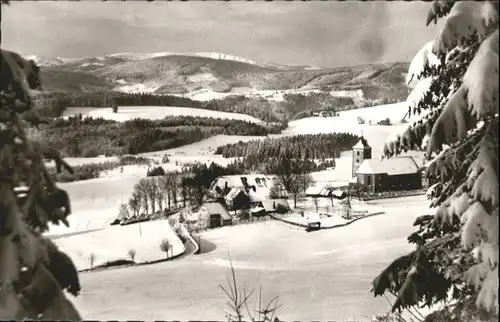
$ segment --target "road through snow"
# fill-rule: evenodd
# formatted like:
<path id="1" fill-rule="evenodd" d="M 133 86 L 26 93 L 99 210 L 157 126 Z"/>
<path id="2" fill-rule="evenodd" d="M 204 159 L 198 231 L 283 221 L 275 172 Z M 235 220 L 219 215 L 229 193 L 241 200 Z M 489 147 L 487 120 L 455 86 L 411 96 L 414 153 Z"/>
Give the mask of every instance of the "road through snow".
<path id="1" fill-rule="evenodd" d="M 222 320 L 227 309 L 227 300 L 218 285 L 226 285 L 226 277 L 229 272 L 228 257 L 230 252 L 235 268 L 239 286 L 249 288 L 262 286 L 264 299 L 269 300 L 278 293 L 283 306 L 278 315 L 281 320 L 352 320 L 367 321 L 366 316 L 387 313 L 388 305 L 384 298 L 374 298 L 370 291 L 372 279 L 393 259 L 412 249 L 405 239 L 414 229 L 412 223 L 416 217 L 429 212 L 425 195 L 373 201 L 386 209 L 386 214 L 361 220 L 343 228 L 308 233 L 287 227 L 275 221 L 217 229 L 203 233 L 202 238 L 217 245 L 216 249 L 208 253 L 161 264 L 88 273 L 81 274 L 82 294 L 74 301 L 85 319 L 194 320 Z"/>

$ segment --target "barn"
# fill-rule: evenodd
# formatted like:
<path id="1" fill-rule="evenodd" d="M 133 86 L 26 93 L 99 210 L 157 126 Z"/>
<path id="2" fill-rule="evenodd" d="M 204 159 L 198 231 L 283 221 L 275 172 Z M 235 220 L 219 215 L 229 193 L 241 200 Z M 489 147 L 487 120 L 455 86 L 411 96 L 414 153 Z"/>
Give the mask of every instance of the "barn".
<path id="1" fill-rule="evenodd" d="M 374 193 L 386 191 L 411 190 L 422 189 L 422 172 L 412 156 L 407 156 L 398 157 L 380 160 L 381 159 L 365 159 L 356 171 L 356 175 L 357 183 L 368 187 L 369 192 Z"/>
<path id="2" fill-rule="evenodd" d="M 213 228 L 223 226 L 232 225 L 232 218 L 227 210 L 221 203 L 215 202 L 207 202 L 202 205 L 199 210 L 199 222 L 200 226 L 207 228 Z"/>

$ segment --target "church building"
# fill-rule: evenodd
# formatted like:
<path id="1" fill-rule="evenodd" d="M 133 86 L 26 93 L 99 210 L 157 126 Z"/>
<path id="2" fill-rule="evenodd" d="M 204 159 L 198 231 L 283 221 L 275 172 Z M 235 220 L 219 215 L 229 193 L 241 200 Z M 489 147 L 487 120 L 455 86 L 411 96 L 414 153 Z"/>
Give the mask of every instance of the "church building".
<path id="1" fill-rule="evenodd" d="M 374 193 L 387 191 L 410 190 L 422 189 L 422 172 L 420 168 L 413 157 L 409 156 L 403 156 L 386 159 L 372 159 L 372 149 L 365 138 L 361 137 L 360 141 L 352 148 L 352 175 L 356 183 L 367 186 L 369 192 Z"/>

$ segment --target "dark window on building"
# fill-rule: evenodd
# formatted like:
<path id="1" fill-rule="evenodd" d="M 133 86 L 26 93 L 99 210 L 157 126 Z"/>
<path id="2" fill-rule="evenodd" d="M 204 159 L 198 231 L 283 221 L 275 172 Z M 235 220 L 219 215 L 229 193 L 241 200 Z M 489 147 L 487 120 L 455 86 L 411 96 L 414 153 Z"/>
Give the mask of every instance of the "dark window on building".
<path id="1" fill-rule="evenodd" d="M 356 159 L 356 163 L 359 163 L 359 159 Z"/>
<path id="2" fill-rule="evenodd" d="M 358 156 L 360 156 L 360 151 L 357 151 L 356 154 Z"/>
<path id="3" fill-rule="evenodd" d="M 366 184 L 369 185 L 371 185 L 371 176 L 367 176 Z"/>

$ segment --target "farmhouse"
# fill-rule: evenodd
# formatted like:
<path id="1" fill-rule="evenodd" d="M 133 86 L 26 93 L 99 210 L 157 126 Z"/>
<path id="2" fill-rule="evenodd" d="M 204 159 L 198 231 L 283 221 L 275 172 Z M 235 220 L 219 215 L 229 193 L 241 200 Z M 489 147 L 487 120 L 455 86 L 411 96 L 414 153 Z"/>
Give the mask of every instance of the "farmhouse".
<path id="1" fill-rule="evenodd" d="M 231 192 L 232 189 L 235 194 L 234 188 L 239 189 L 244 192 L 249 196 L 251 204 L 261 203 L 264 200 L 271 199 L 270 195 L 271 189 L 276 182 L 274 178 L 261 174 L 254 174 L 250 175 L 240 175 L 222 176 L 216 179 L 212 184 L 210 190 L 215 191 L 224 191 Z M 279 197 L 287 197 L 286 190 L 282 189 L 279 193 Z"/>
<path id="2" fill-rule="evenodd" d="M 202 205 L 199 210 L 199 214 L 198 221 L 201 227 L 212 228 L 229 225 L 232 225 L 232 218 L 229 213 L 226 209 L 221 203 L 215 202 L 207 202 Z"/>

